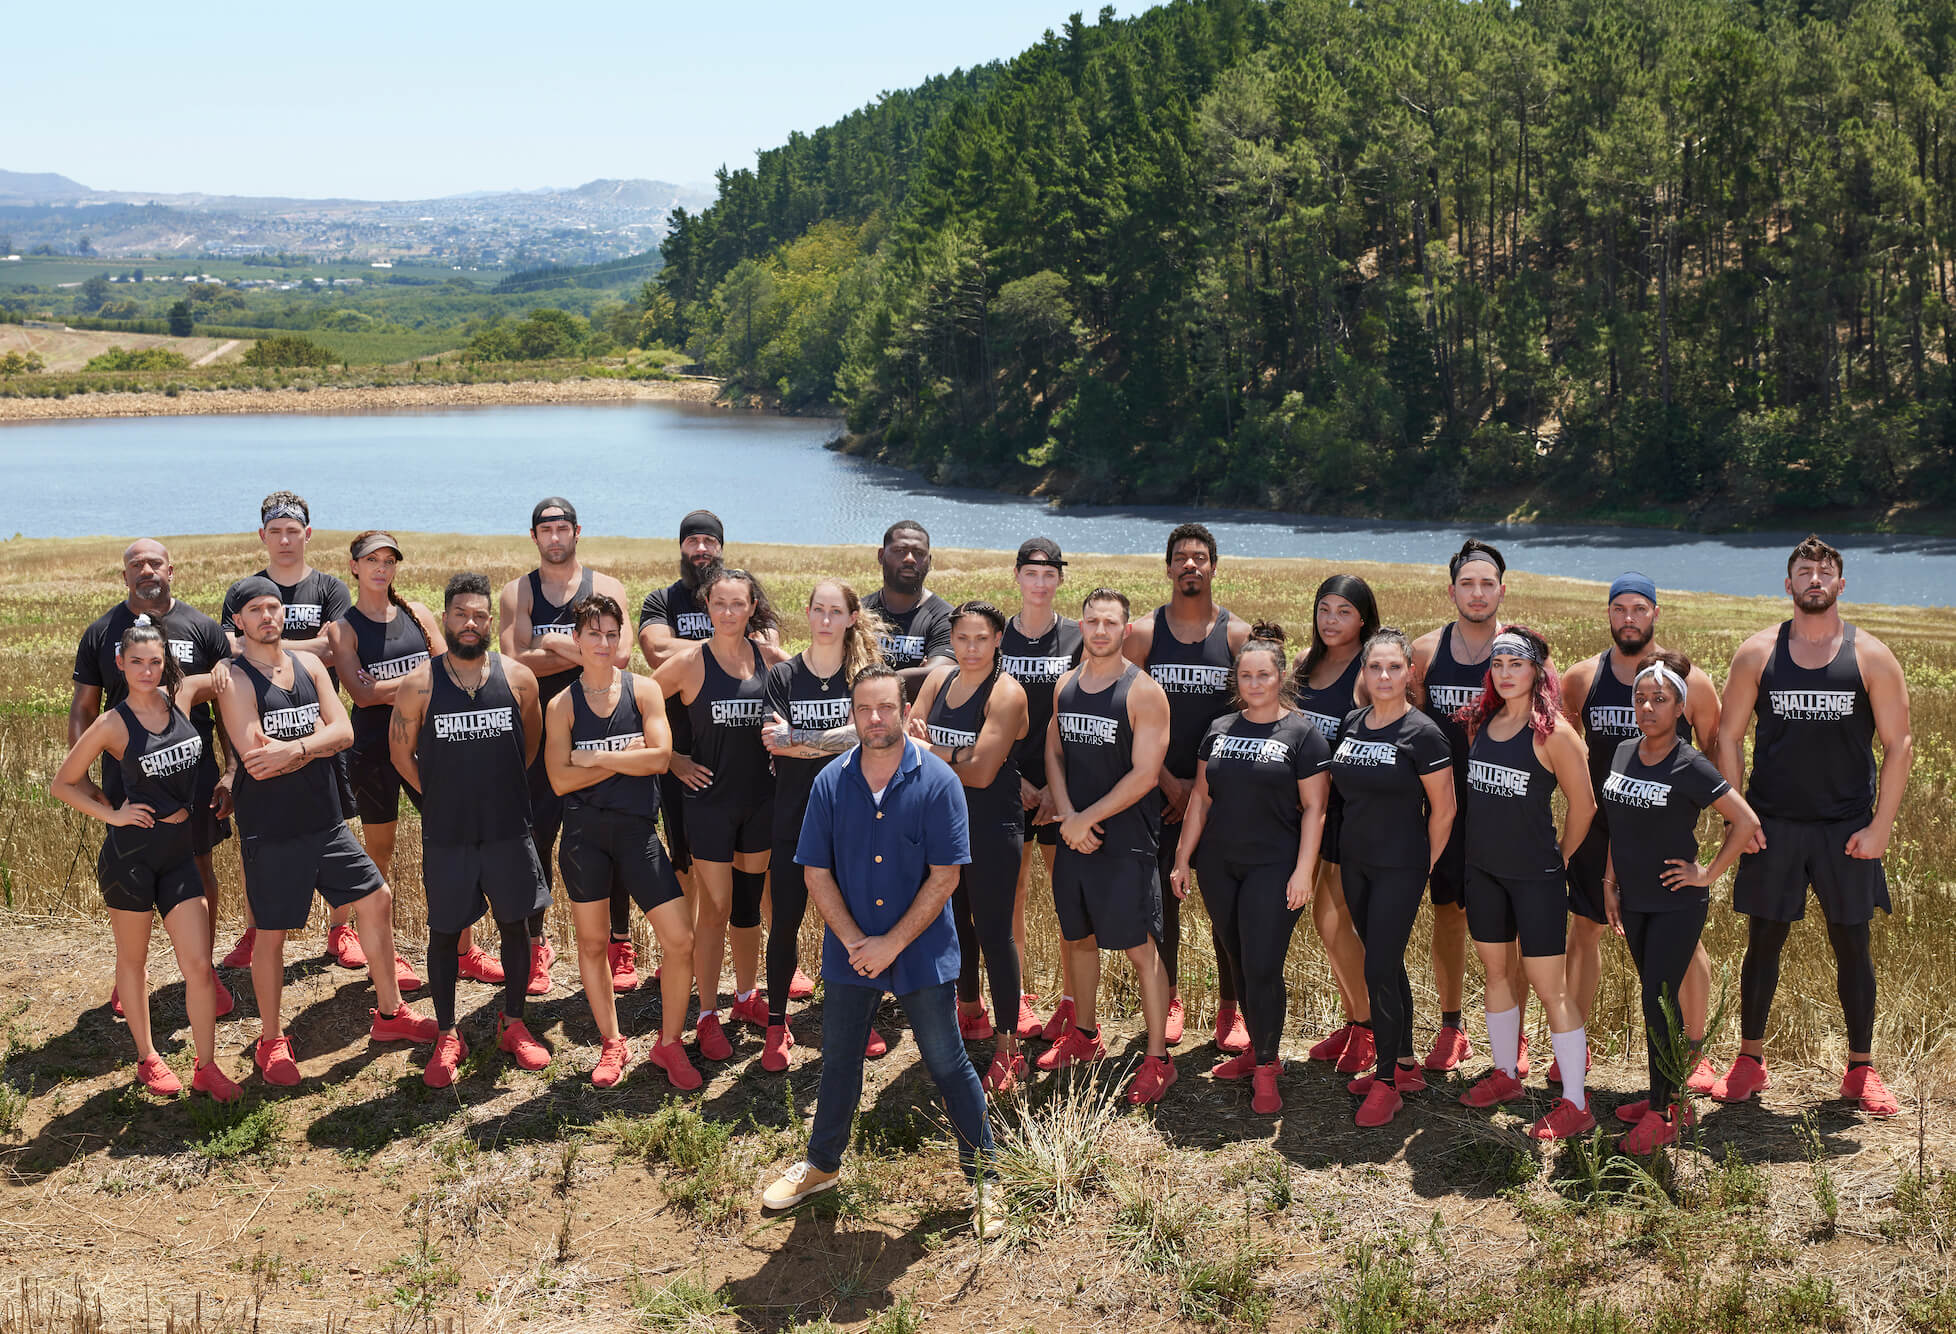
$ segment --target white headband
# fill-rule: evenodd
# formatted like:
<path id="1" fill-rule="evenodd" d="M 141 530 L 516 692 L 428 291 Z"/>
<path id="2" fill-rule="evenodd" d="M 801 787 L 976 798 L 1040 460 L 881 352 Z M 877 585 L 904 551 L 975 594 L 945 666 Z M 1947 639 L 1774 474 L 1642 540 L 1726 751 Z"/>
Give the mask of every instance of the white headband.
<path id="1" fill-rule="evenodd" d="M 1633 691 L 1646 678 L 1657 678 L 1669 684 L 1676 692 L 1681 706 L 1688 700 L 1688 687 L 1686 682 L 1667 666 L 1660 661 L 1641 670 L 1633 681 Z"/>

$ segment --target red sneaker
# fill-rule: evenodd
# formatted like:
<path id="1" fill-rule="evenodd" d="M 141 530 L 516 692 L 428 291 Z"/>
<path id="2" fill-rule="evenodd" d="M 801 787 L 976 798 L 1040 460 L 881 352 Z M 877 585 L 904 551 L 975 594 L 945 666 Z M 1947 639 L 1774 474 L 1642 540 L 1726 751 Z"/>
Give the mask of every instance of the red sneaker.
<path id="1" fill-rule="evenodd" d="M 1614 1114 L 1620 1122 L 1635 1127 L 1651 1111 L 1648 1097 L 1616 1107 Z M 1688 1127 L 1695 1124 L 1695 1115 L 1689 1102 L 1682 1104 L 1672 1104 L 1670 1113 L 1673 1121 L 1678 1125 Z"/>
<path id="2" fill-rule="evenodd" d="M 1373 1068 L 1377 1061 L 1376 1039 L 1373 1030 L 1367 1027 L 1354 1026 L 1346 1047 L 1334 1067 L 1338 1072 L 1351 1074 Z"/>
<path id="3" fill-rule="evenodd" d="M 703 1059 L 722 1062 L 732 1057 L 732 1047 L 716 1014 L 700 1016 L 696 1025 L 696 1035 L 700 1053 Z"/>
<path id="4" fill-rule="evenodd" d="M 1021 1039 L 1032 1039 L 1041 1036 L 1042 1026 L 1035 1009 L 1038 998 L 1035 994 L 1025 993 L 1021 997 L 1017 1018 L 1014 1028 L 1014 1035 Z"/>
<path id="5" fill-rule="evenodd" d="M 1596 1127 L 1595 1117 L 1587 1108 L 1578 1108 L 1567 1098 L 1559 1098 L 1547 1113 L 1533 1124 L 1526 1133 L 1531 1137 L 1540 1140 L 1563 1140 L 1587 1133 Z"/>
<path id="6" fill-rule="evenodd" d="M 1183 1040 L 1186 1024 L 1186 1017 L 1183 1003 L 1178 995 L 1172 997 L 1166 1016 L 1164 1033 L 1166 1045 L 1172 1046 L 1177 1045 Z"/>
<path id="7" fill-rule="evenodd" d="M 368 965 L 368 960 L 357 934 L 350 922 L 329 926 L 326 941 L 326 952 L 340 967 L 353 970 L 365 969 Z"/>
<path id="8" fill-rule="evenodd" d="M 1547 1082 L 1561 1084 L 1562 1080 L 1559 1060 L 1553 1058 L 1546 1075 Z M 1593 1048 L 1586 1045 L 1586 1058 L 1585 1075 L 1593 1070 Z"/>
<path id="9" fill-rule="evenodd" d="M 421 978 L 404 957 L 397 953 L 394 960 L 395 977 L 398 989 L 403 992 L 411 992 L 421 989 L 424 984 Z"/>
<path id="10" fill-rule="evenodd" d="M 248 928 L 240 937 L 229 952 L 220 960 L 218 966 L 237 969 L 249 968 L 255 944 L 256 928 Z"/>
<path id="11" fill-rule="evenodd" d="M 224 1071 L 214 1063 L 196 1066 L 191 1086 L 193 1090 L 206 1093 L 219 1103 L 227 1103 L 242 1097 L 242 1089 Z"/>
<path id="12" fill-rule="evenodd" d="M 1215 1029 L 1215 1041 L 1218 1048 L 1226 1052 L 1235 1053 L 1249 1050 L 1250 1042 L 1246 1026 L 1239 1009 L 1233 1005 L 1219 1009 Z"/>
<path id="13" fill-rule="evenodd" d="M 630 941 L 614 941 L 608 942 L 607 953 L 610 973 L 614 993 L 628 993 L 636 990 L 641 983 L 636 967 L 635 945 Z"/>
<path id="14" fill-rule="evenodd" d="M 1665 1146 L 1675 1143 L 1678 1137 L 1678 1129 L 1661 1114 L 1647 1110 L 1632 1128 L 1618 1139 L 1617 1148 L 1622 1153 L 1638 1156 L 1646 1156 Z M 1623 1109 L 1618 1108 L 1619 1116 Z"/>
<path id="15" fill-rule="evenodd" d="M 1257 1067 L 1254 1054 L 1247 1052 L 1228 1057 L 1211 1068 L 1211 1078 L 1227 1081 L 1239 1080 L 1250 1077 Z"/>
<path id="16" fill-rule="evenodd" d="M 1355 1125 L 1367 1128 L 1381 1127 L 1389 1123 L 1403 1107 L 1403 1099 L 1394 1088 L 1374 1080 L 1355 1116 Z"/>
<path id="17" fill-rule="evenodd" d="M 1035 1067 L 1043 1071 L 1055 1071 L 1068 1068 L 1077 1064 L 1098 1061 L 1106 1057 L 1106 1049 L 1098 1029 L 1090 1038 L 1075 1027 L 1068 1029 L 1060 1041 L 1049 1048 L 1036 1059 Z"/>
<path id="18" fill-rule="evenodd" d="M 445 1088 L 451 1085 L 462 1062 L 468 1054 L 468 1047 L 457 1031 L 438 1034 L 433 1050 L 424 1069 L 424 1084 L 432 1088 Z"/>
<path id="19" fill-rule="evenodd" d="M 763 990 L 757 987 L 745 1000 L 736 999 L 729 1008 L 728 1012 L 731 1020 L 745 1023 L 764 1030 L 768 1025 L 769 1016 L 767 999 Z"/>
<path id="20" fill-rule="evenodd" d="M 236 1007 L 235 997 L 220 979 L 214 977 L 215 987 L 215 999 L 214 1018 L 223 1018 L 233 1013 Z"/>
<path id="21" fill-rule="evenodd" d="M 1009 1059 L 996 1053 L 982 1081 L 985 1089 L 996 1096 L 1015 1092 L 1027 1073 L 1027 1065 L 1023 1054 L 1015 1052 Z"/>
<path id="22" fill-rule="evenodd" d="M 1336 1061 L 1344 1052 L 1357 1027 L 1349 1021 L 1312 1046 L 1307 1053 L 1307 1059 L 1311 1061 Z"/>
<path id="23" fill-rule="evenodd" d="M 814 990 L 814 981 L 798 965 L 792 976 L 788 991 L 789 1000 L 806 1000 L 812 997 Z"/>
<path id="24" fill-rule="evenodd" d="M 532 943 L 531 973 L 526 989 L 528 995 L 544 995 L 551 989 L 552 983 L 549 970 L 556 957 L 554 947 L 547 941 L 537 941 Z"/>
<path id="25" fill-rule="evenodd" d="M 1428 1087 L 1422 1071 L 1417 1067 L 1395 1064 L 1392 1082 L 1395 1091 L 1403 1096 L 1412 1093 L 1425 1091 Z M 1347 1092 L 1358 1095 L 1368 1094 L 1376 1081 L 1376 1074 L 1367 1074 L 1348 1082 Z"/>
<path id="26" fill-rule="evenodd" d="M 1748 1101 L 1770 1086 L 1770 1076 L 1762 1062 L 1747 1056 L 1738 1056 L 1725 1075 L 1714 1081 L 1708 1095 L 1716 1101 L 1730 1103 L 1742 1103 Z"/>
<path id="27" fill-rule="evenodd" d="M 1708 1095 L 1717 1078 L 1716 1070 L 1708 1058 L 1701 1055 L 1695 1067 L 1685 1082 L 1685 1087 L 1692 1092 L 1702 1095 Z"/>
<path id="28" fill-rule="evenodd" d="M 1164 1057 L 1147 1056 L 1130 1084 L 1125 1098 L 1131 1106 L 1158 1103 L 1178 1078 L 1176 1068 Z"/>
<path id="29" fill-rule="evenodd" d="M 887 1042 L 873 1026 L 869 1032 L 865 1047 L 865 1058 L 870 1059 L 879 1059 L 887 1055 L 889 1048 Z"/>
<path id="30" fill-rule="evenodd" d="M 1038 1036 L 1048 1043 L 1057 1043 L 1073 1028 L 1076 1011 L 1075 1003 L 1069 998 L 1062 998 Z"/>
<path id="31" fill-rule="evenodd" d="M 1845 1074 L 1841 1086 L 1842 1099 L 1858 1100 L 1860 1108 L 1866 1115 L 1882 1118 L 1897 1116 L 1900 1110 L 1898 1101 L 1885 1085 L 1871 1064 L 1848 1070 Z"/>
<path id="32" fill-rule="evenodd" d="M 1528 1041 L 1524 1034 L 1519 1041 L 1516 1069 L 1516 1077 L 1521 1080 L 1525 1080 L 1528 1076 L 1530 1071 L 1530 1064 L 1528 1056 Z"/>
<path id="33" fill-rule="evenodd" d="M 629 1059 L 628 1042 L 622 1037 L 602 1040 L 600 1055 L 591 1075 L 591 1083 L 597 1088 L 611 1088 L 619 1083 Z"/>
<path id="34" fill-rule="evenodd" d="M 296 1063 L 292 1041 L 289 1036 L 282 1034 L 276 1038 L 259 1040 L 254 1047 L 254 1062 L 267 1083 L 280 1086 L 294 1086 L 300 1082 L 301 1075 Z"/>
<path id="35" fill-rule="evenodd" d="M 531 1033 L 523 1020 L 499 1014 L 498 1019 L 497 1045 L 500 1050 L 511 1055 L 520 1068 L 532 1071 L 542 1070 L 550 1064 L 551 1053 Z"/>
<path id="36" fill-rule="evenodd" d="M 647 1063 L 658 1066 L 665 1074 L 672 1087 L 681 1091 L 690 1091 L 700 1088 L 704 1081 L 700 1073 L 692 1064 L 686 1053 L 683 1041 L 676 1041 L 670 1043 L 654 1045 L 647 1057 Z"/>
<path id="37" fill-rule="evenodd" d="M 1462 1105 L 1474 1108 L 1488 1108 L 1500 1103 L 1519 1101 L 1525 1094 L 1518 1078 L 1496 1068 L 1471 1087 L 1459 1100 Z"/>
<path id="38" fill-rule="evenodd" d="M 371 1010 L 370 1040 L 379 1042 L 402 1041 L 416 1044 L 433 1041 L 440 1031 L 434 1019 L 415 1015 L 404 1002 L 393 1015 L 384 1015 L 378 1010 Z"/>
<path id="39" fill-rule="evenodd" d="M 1473 1045 L 1463 1030 L 1451 1025 L 1443 1025 L 1437 1032 L 1432 1046 L 1423 1063 L 1425 1070 L 1438 1073 L 1451 1072 L 1474 1055 Z"/>
<path id="40" fill-rule="evenodd" d="M 1272 1062 L 1255 1066 L 1253 1071 L 1251 1108 L 1253 1112 L 1262 1115 L 1271 1115 L 1283 1110 L 1283 1101 L 1277 1086 L 1279 1062 Z"/>
<path id="41" fill-rule="evenodd" d="M 181 1081 L 158 1054 L 153 1054 L 139 1061 L 136 1070 L 138 1078 L 149 1092 L 161 1096 L 174 1096 L 182 1091 Z"/>
<path id="42" fill-rule="evenodd" d="M 789 1053 L 795 1045 L 793 1037 L 786 1025 L 769 1025 L 766 1030 L 761 1065 L 764 1070 L 778 1073 L 788 1069 L 790 1062 Z"/>
<path id="43" fill-rule="evenodd" d="M 958 1024 L 961 1038 L 968 1042 L 990 1039 L 996 1034 L 988 1012 L 982 1003 L 976 1011 L 967 1010 L 961 1006 L 958 1011 Z"/>
<path id="44" fill-rule="evenodd" d="M 495 985 L 501 985 L 506 981 L 505 972 L 499 960 L 472 943 L 469 949 L 458 954 L 457 963 L 459 976 Z"/>

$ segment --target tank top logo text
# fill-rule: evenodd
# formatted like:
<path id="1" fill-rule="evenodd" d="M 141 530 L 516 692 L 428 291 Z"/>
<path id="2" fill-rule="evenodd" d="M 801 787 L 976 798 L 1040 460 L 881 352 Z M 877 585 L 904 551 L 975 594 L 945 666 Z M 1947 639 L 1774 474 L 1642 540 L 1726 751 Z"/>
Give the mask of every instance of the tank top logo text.
<path id="1" fill-rule="evenodd" d="M 1518 798 L 1527 796 L 1531 776 L 1528 771 L 1480 760 L 1471 760 L 1469 767 L 1468 780 L 1472 789 L 1487 795 Z"/>
<path id="2" fill-rule="evenodd" d="M 629 749 L 634 741 L 642 741 L 642 735 L 637 733 L 625 733 L 589 740 L 573 741 L 573 749 L 581 751 L 598 751 L 619 752 Z"/>
<path id="3" fill-rule="evenodd" d="M 1335 758 L 1338 763 L 1351 766 L 1368 767 L 1390 767 L 1396 765 L 1398 752 L 1395 745 L 1385 742 L 1370 742 L 1352 738 L 1347 738 L 1340 742 Z"/>
<path id="4" fill-rule="evenodd" d="M 557 634 L 569 636 L 575 634 L 574 625 L 569 623 L 549 623 L 532 626 L 533 642 L 548 635 Z"/>
<path id="5" fill-rule="evenodd" d="M 933 724 L 928 727 L 931 745 L 941 747 L 951 748 L 975 746 L 977 739 L 977 733 L 952 729 Z"/>
<path id="6" fill-rule="evenodd" d="M 1611 772 L 1604 784 L 1604 793 L 1611 799 L 1625 805 L 1643 808 L 1667 807 L 1672 785 L 1652 781 L 1632 779 L 1619 772 Z"/>
<path id="7" fill-rule="evenodd" d="M 1095 714 L 1071 713 L 1062 712 L 1057 715 L 1062 741 L 1071 743 L 1096 746 L 1116 744 L 1118 739 L 1118 720 Z"/>
<path id="8" fill-rule="evenodd" d="M 759 699 L 740 698 L 713 701 L 711 707 L 711 720 L 716 725 L 742 727 L 759 726 L 763 719 L 764 701 Z"/>
<path id="9" fill-rule="evenodd" d="M 368 676 L 377 681 L 397 680 L 404 677 L 421 665 L 429 661 L 429 655 L 424 651 L 397 658 L 385 659 L 363 667 Z"/>
<path id="10" fill-rule="evenodd" d="M 297 739 L 311 735 L 316 729 L 319 716 L 319 705 L 315 702 L 288 708 L 274 710 L 261 715 L 261 727 L 268 738 L 279 740 Z"/>
<path id="11" fill-rule="evenodd" d="M 1223 735 L 1216 739 L 1210 757 L 1211 761 L 1226 759 L 1242 760 L 1254 763 L 1289 764 L 1290 746 L 1273 738 L 1264 739 Z"/>
<path id="12" fill-rule="evenodd" d="M 1427 685 L 1426 689 L 1429 705 L 1440 714 L 1449 716 L 1457 710 L 1474 702 L 1482 693 L 1480 687 L 1448 685 Z"/>
<path id="13" fill-rule="evenodd" d="M 1804 721 L 1839 721 L 1851 717 L 1854 713 L 1856 696 L 1854 691 L 1776 690 L 1768 693 L 1774 713 L 1782 719 Z"/>
<path id="14" fill-rule="evenodd" d="M 1634 708 L 1629 706 L 1591 706 L 1586 711 L 1586 721 L 1591 734 L 1626 738 L 1638 733 Z"/>
<path id="15" fill-rule="evenodd" d="M 1072 665 L 1071 658 L 1058 656 L 1041 657 L 1005 655 L 1002 659 L 1002 670 L 1022 682 L 1043 683 L 1056 682 Z"/>
<path id="16" fill-rule="evenodd" d="M 434 715 L 434 735 L 438 741 L 467 741 L 487 739 L 510 734 L 515 730 L 514 710 L 510 707 L 460 711 Z"/>
<path id="17" fill-rule="evenodd" d="M 182 772 L 198 764 L 203 754 L 203 743 L 201 737 L 193 736 L 187 740 L 166 748 L 142 755 L 139 760 L 139 766 L 145 776 L 154 779 Z"/>
<path id="18" fill-rule="evenodd" d="M 1183 694 L 1216 692 L 1227 689 L 1230 669 L 1226 666 L 1199 664 L 1159 664 L 1149 667 L 1150 674 L 1166 692 Z"/>

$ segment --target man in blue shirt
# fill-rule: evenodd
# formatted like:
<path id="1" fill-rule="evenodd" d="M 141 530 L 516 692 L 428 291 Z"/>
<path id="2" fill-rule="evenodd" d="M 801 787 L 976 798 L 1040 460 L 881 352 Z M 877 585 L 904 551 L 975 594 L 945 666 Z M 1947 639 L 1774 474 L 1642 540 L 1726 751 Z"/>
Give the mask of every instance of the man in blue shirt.
<path id="1" fill-rule="evenodd" d="M 949 904 L 962 865 L 970 861 L 966 806 L 960 782 L 947 765 L 905 736 L 908 709 L 901 677 L 888 667 L 872 666 L 859 673 L 852 684 L 851 710 L 860 745 L 815 778 L 796 853 L 811 899 L 826 922 L 821 970 L 825 986 L 822 1078 L 805 1161 L 798 1163 L 763 1193 L 763 1207 L 782 1210 L 835 1185 L 861 1094 L 864 1050 L 873 1017 L 884 992 L 893 992 L 905 1010 L 927 1068 L 945 1100 L 965 1172 L 974 1183 L 979 1230 L 994 1233 L 1001 1220 L 989 1217 L 981 1161 L 992 1152 L 984 1092 L 960 1037 L 954 999 L 961 958 Z"/>

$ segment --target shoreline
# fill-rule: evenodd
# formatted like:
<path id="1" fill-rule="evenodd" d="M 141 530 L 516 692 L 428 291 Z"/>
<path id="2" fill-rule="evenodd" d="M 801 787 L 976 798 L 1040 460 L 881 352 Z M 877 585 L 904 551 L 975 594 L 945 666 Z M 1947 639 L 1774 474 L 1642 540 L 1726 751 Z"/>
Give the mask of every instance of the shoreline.
<path id="1" fill-rule="evenodd" d="M 583 378 L 559 380 L 520 380 L 467 383 L 417 383 L 363 386 L 326 384 L 312 388 L 184 390 L 174 395 L 159 391 L 93 393 L 57 398 L 0 398 L 0 423 L 156 416 L 278 414 L 323 414 L 469 406 L 543 405 L 600 401 L 675 401 L 711 404 L 720 401 L 721 383 L 714 379 L 652 380 Z"/>

